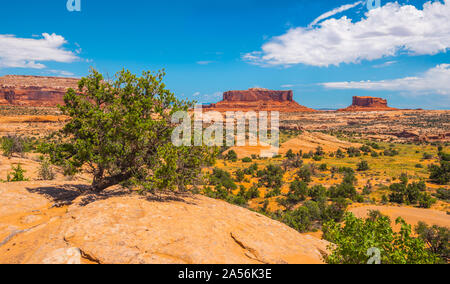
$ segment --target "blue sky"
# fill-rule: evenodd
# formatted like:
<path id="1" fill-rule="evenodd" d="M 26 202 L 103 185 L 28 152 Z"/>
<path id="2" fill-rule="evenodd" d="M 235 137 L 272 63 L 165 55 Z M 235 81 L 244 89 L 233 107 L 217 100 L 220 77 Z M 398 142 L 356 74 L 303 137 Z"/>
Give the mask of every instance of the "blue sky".
<path id="1" fill-rule="evenodd" d="M 292 89 L 298 102 L 312 108 L 339 108 L 349 105 L 353 95 L 381 96 L 388 99 L 392 107 L 409 108 L 450 109 L 450 24 L 450 0 L 434 1 L 425 5 L 426 1 L 403 1 L 393 2 L 382 0 L 380 8 L 369 11 L 366 4 L 359 0 L 311 1 L 229 0 L 225 1 L 181 0 L 151 1 L 81 0 L 81 12 L 69 12 L 66 7 L 67 0 L 28 1 L 2 1 L 0 24 L 0 75 L 16 74 L 68 76 L 83 77 L 91 66 L 106 74 L 112 75 L 124 67 L 136 73 L 146 70 L 166 69 L 168 86 L 178 97 L 193 99 L 203 102 L 217 102 L 224 91 L 262 87 L 272 89 Z"/>

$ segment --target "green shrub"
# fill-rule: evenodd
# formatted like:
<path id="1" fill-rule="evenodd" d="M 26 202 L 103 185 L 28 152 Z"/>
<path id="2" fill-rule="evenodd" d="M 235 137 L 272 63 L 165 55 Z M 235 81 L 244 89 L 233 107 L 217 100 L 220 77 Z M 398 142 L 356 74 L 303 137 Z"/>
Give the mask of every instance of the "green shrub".
<path id="1" fill-rule="evenodd" d="M 10 157 L 14 154 L 17 154 L 22 155 L 23 153 L 31 151 L 33 148 L 33 141 L 16 135 L 7 135 L 9 136 L 1 137 L 0 140 L 0 147 L 2 151 L 4 156 L 9 157 Z"/>
<path id="2" fill-rule="evenodd" d="M 286 199 L 289 204 L 295 204 L 301 201 L 304 201 L 308 195 L 308 184 L 302 181 L 298 180 L 294 180 L 291 184 L 290 187 L 289 192 Z"/>
<path id="3" fill-rule="evenodd" d="M 311 182 L 311 180 L 312 172 L 310 168 L 306 166 L 303 166 L 297 173 L 298 178 L 299 178 L 305 182 L 307 183 Z"/>
<path id="4" fill-rule="evenodd" d="M 245 163 L 251 163 L 252 161 L 252 159 L 248 157 L 246 157 L 242 159 L 242 162 Z"/>
<path id="5" fill-rule="evenodd" d="M 427 245 L 428 250 L 437 255 L 442 259 L 442 263 L 447 264 L 450 260 L 450 231 L 448 228 L 435 225 L 433 226 L 429 226 L 423 222 L 419 222 L 415 229 L 416 232 L 419 236 Z"/>
<path id="6" fill-rule="evenodd" d="M 362 162 L 361 160 L 361 162 L 357 164 L 357 171 L 368 171 L 370 169 L 369 166 L 368 162 L 363 160 Z"/>
<path id="7" fill-rule="evenodd" d="M 387 217 L 380 214 L 371 214 L 373 218 L 363 219 L 359 219 L 349 212 L 345 217 L 344 224 L 340 224 L 334 221 L 330 221 L 323 226 L 324 238 L 335 245 L 329 247 L 331 253 L 325 257 L 325 261 L 330 264 L 367 264 L 372 256 L 368 253 L 372 249 L 377 249 L 380 253 L 380 260 L 382 264 L 433 264 L 439 262 L 439 258 L 428 250 L 423 240 L 419 238 L 415 238 L 411 236 L 411 228 L 403 219 L 398 218 L 396 223 L 401 225 L 401 232 L 395 232 L 391 226 L 391 220 Z"/>
<path id="8" fill-rule="evenodd" d="M 283 177 L 284 173 L 283 169 L 279 166 L 275 166 L 271 164 L 264 169 L 265 170 L 258 171 L 258 177 L 261 183 L 265 186 L 269 188 L 281 188 L 281 187 L 283 183 Z"/>
<path id="9" fill-rule="evenodd" d="M 228 160 L 233 162 L 237 162 L 238 158 L 237 154 L 234 150 L 230 150 L 225 156 L 225 160 Z"/>
<path id="10" fill-rule="evenodd" d="M 237 185 L 236 185 L 231 177 L 230 173 L 227 172 L 223 170 L 214 167 L 212 175 L 210 177 L 210 184 L 216 186 L 221 186 L 225 188 L 229 191 L 231 191 L 237 189 Z"/>
<path id="11" fill-rule="evenodd" d="M 433 195 L 437 198 L 444 201 L 450 201 L 450 189 L 440 188 L 441 189 L 437 189 L 436 193 Z"/>
<path id="12" fill-rule="evenodd" d="M 13 172 L 8 173 L 7 176 L 7 181 L 9 182 L 13 182 L 28 181 L 28 179 L 26 179 L 24 175 L 26 171 L 22 168 L 21 164 L 19 164 L 15 167 L 13 166 L 11 167 L 12 171 Z"/>
<path id="13" fill-rule="evenodd" d="M 434 182 L 441 185 L 445 185 L 449 183 L 450 181 L 450 162 L 443 159 L 441 159 L 440 164 L 441 165 L 432 165 L 429 167 L 430 175 L 430 179 Z"/>
<path id="14" fill-rule="evenodd" d="M 242 182 L 245 178 L 245 174 L 243 170 L 241 169 L 237 169 L 235 173 L 237 183 L 238 182 Z"/>
<path id="15" fill-rule="evenodd" d="M 285 157 L 289 159 L 292 159 L 296 157 L 296 156 L 292 150 L 290 149 L 289 148 L 288 152 L 287 152 Z"/>
<path id="16" fill-rule="evenodd" d="M 39 179 L 44 180 L 54 180 L 55 178 L 55 174 L 52 167 L 49 159 L 47 158 L 41 157 L 40 167 L 38 173 L 38 175 Z"/>

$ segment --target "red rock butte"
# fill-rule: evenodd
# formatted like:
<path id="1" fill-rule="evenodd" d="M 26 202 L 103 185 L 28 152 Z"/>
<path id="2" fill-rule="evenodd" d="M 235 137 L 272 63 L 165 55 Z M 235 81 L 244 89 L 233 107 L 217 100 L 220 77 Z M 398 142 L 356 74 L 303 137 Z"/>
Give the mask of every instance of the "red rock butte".
<path id="1" fill-rule="evenodd" d="M 315 110 L 306 107 L 299 104 L 293 100 L 293 91 L 277 91 L 259 88 L 250 88 L 252 89 L 241 91 L 229 91 L 224 93 L 222 101 L 216 104 L 212 104 L 204 107 L 206 111 L 217 111 L 221 112 L 230 111 L 269 111 L 292 112 L 315 112 Z"/>
<path id="2" fill-rule="evenodd" d="M 379 98 L 375 97 L 360 97 L 357 96 L 353 97 L 353 103 L 350 107 L 343 109 L 338 110 L 341 111 L 350 111 L 348 112 L 355 111 L 388 111 L 397 110 L 397 109 L 389 107 L 386 99 Z"/>
<path id="3" fill-rule="evenodd" d="M 13 105 L 35 107 L 55 107 L 64 103 L 63 99 L 66 92 L 69 88 L 77 88 L 79 79 L 74 78 L 52 77 L 28 76 L 8 75 L 0 78 L 0 105 Z"/>

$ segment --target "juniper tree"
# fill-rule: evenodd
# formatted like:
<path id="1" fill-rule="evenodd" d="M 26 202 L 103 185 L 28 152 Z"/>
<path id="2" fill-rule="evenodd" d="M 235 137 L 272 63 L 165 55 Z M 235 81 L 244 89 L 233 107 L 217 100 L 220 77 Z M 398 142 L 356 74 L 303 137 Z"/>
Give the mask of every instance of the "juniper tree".
<path id="1" fill-rule="evenodd" d="M 91 70 L 90 74 L 78 82 L 78 90 L 69 89 L 64 98 L 65 105 L 60 107 L 62 113 L 70 119 L 62 130 L 49 137 L 48 142 L 41 146 L 42 152 L 50 156 L 52 163 L 63 167 L 66 175 L 73 175 L 87 169 L 93 176 L 92 189 L 99 192 L 118 184 L 139 187 L 143 191 L 169 190 L 187 190 L 198 181 L 202 165 L 207 162 L 212 162 L 213 156 L 207 147 L 177 147 L 171 143 L 172 133 L 176 126 L 172 121 L 172 115 L 179 111 L 187 111 L 194 103 L 178 100 L 172 92 L 168 90 L 163 82 L 164 72 L 143 72 L 141 78 L 124 69 L 117 74 L 113 80 L 107 80 L 97 71 Z"/>

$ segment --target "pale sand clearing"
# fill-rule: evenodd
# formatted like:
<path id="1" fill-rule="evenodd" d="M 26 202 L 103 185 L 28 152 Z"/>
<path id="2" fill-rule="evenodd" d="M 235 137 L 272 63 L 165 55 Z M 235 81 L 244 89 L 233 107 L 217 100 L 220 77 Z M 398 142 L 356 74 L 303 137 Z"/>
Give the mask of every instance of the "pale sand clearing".
<path id="1" fill-rule="evenodd" d="M 413 226 L 417 226 L 418 222 L 422 221 L 430 225 L 436 225 L 450 228 L 450 215 L 448 215 L 444 212 L 430 209 L 426 209 L 406 207 L 382 206 L 363 206 L 350 209 L 350 210 L 355 216 L 359 218 L 363 218 L 367 217 L 367 213 L 371 210 L 378 210 L 383 214 L 389 216 L 394 222 L 398 217 L 402 217 L 405 221 Z"/>
<path id="2" fill-rule="evenodd" d="M 301 149 L 305 153 L 316 150 L 319 146 L 323 148 L 325 152 L 333 152 L 339 149 L 347 149 L 351 147 L 360 147 L 363 145 L 356 143 L 352 143 L 345 141 L 340 140 L 336 137 L 321 133 L 315 132 L 305 132 L 300 135 L 282 144 L 278 152 L 278 154 L 284 155 L 290 150 L 294 151 L 294 153 L 298 153 Z M 250 157 L 252 154 L 262 156 L 262 152 L 270 150 L 270 147 L 262 145 L 257 146 L 252 146 L 234 147 L 230 149 L 235 151 L 239 158 Z"/>

